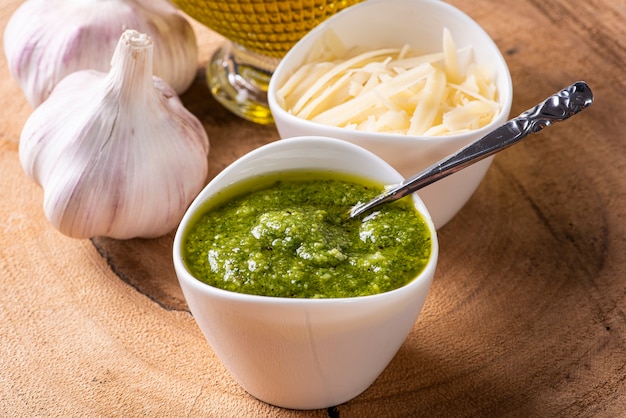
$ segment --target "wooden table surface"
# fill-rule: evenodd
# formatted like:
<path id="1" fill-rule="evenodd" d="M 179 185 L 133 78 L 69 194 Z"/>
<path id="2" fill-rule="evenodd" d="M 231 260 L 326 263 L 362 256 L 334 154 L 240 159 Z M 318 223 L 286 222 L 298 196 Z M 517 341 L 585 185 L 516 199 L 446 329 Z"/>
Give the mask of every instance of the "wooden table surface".
<path id="1" fill-rule="evenodd" d="M 441 252 L 437 274 L 422 314 L 392 363 L 366 392 L 349 402 L 323 411 L 290 411 L 267 405 L 249 396 L 230 377 L 203 338 L 184 302 L 170 260 L 172 234 L 155 240 L 114 241 L 109 239 L 75 240 L 62 236 L 47 223 L 42 212 L 42 191 L 25 176 L 18 162 L 18 140 L 23 123 L 32 111 L 1 59 L 0 71 L 0 416 L 264 416 L 287 417 L 504 416 L 613 417 L 626 415 L 626 37 L 626 3 L 622 0 L 501 0 L 451 0 L 485 28 L 501 49 L 510 67 L 514 88 L 512 116 L 530 107 L 553 92 L 577 80 L 586 80 L 596 95 L 592 108 L 498 155 L 475 195 L 453 220 L 439 231 Z M 211 139 L 211 177 L 245 152 L 279 138 L 275 128 L 255 125 L 232 116 L 209 97 L 201 67 L 222 39 L 194 22 L 201 48 L 198 78 L 182 100 L 202 121 Z M 4 0 L 0 9 L 1 28 L 21 1 Z"/>

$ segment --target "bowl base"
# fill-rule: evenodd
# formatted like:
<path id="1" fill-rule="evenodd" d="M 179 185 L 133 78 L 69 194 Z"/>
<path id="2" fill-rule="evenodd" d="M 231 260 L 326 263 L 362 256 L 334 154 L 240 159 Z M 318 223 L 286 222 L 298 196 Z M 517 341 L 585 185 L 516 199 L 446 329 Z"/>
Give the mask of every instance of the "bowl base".
<path id="1" fill-rule="evenodd" d="M 230 41 L 227 41 L 215 52 L 207 66 L 206 74 L 210 90 L 215 99 L 236 115 L 259 124 L 273 124 L 274 122 L 267 100 L 267 92 L 270 78 L 278 60 L 254 53 Z"/>

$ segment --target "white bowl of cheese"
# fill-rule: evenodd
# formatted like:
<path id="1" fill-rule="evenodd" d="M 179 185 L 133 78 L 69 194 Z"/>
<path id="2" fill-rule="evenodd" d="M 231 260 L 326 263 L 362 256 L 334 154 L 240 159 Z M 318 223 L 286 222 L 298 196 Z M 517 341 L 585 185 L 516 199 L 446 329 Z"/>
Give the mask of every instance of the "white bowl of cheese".
<path id="1" fill-rule="evenodd" d="M 300 40 L 279 63 L 271 78 L 268 93 L 268 101 L 281 138 L 308 135 L 324 136 L 342 139 L 359 145 L 382 157 L 405 177 L 412 176 L 481 137 L 508 119 L 512 101 L 512 81 L 507 65 L 496 44 L 480 25 L 462 11 L 440 0 L 367 0 L 343 11 L 325 21 Z M 465 205 L 484 177 L 492 161 L 490 157 L 422 189 L 419 194 L 431 214 L 437 228 L 442 227 Z"/>

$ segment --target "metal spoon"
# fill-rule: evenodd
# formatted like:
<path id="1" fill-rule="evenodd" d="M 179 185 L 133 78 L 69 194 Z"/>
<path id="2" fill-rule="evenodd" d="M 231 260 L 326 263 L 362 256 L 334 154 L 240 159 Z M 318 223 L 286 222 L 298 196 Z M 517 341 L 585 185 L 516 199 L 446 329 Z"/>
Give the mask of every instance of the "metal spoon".
<path id="1" fill-rule="evenodd" d="M 524 112 L 452 155 L 438 162 L 419 173 L 394 186 L 368 202 L 355 205 L 350 212 L 350 217 L 356 217 L 381 204 L 399 199 L 504 149 L 520 141 L 530 134 L 535 133 L 555 123 L 566 119 L 590 106 L 593 101 L 593 95 L 591 90 L 585 82 L 579 81 L 554 94 L 534 107 Z"/>

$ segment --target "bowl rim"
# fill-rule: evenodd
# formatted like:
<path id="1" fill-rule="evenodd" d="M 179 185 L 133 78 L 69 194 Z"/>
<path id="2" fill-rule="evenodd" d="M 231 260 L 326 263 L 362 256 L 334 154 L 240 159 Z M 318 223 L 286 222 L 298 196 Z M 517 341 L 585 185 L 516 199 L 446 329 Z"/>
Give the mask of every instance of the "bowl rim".
<path id="1" fill-rule="evenodd" d="M 480 24 L 462 10 L 444 1 L 438 0 L 367 0 L 349 7 L 328 18 L 310 31 L 295 44 L 279 62 L 270 78 L 267 93 L 267 100 L 275 121 L 279 119 L 277 115 L 286 120 L 290 120 L 294 123 L 302 123 L 302 130 L 323 131 L 325 135 L 336 137 L 343 135 L 348 131 L 351 135 L 358 136 L 364 140 L 379 140 L 383 137 L 401 141 L 446 142 L 465 142 L 474 137 L 478 134 L 482 136 L 505 122 L 501 120 L 503 115 L 509 115 L 512 106 L 513 94 L 512 78 L 507 63 L 498 46 L 493 39 Z M 427 136 L 409 135 L 398 133 L 387 133 L 363 131 L 322 124 L 295 116 L 278 104 L 275 93 L 278 87 L 279 78 L 292 57 L 297 54 L 300 46 L 305 43 L 320 36 L 345 16 L 357 10 L 372 7 L 381 7 L 390 8 L 393 3 L 403 4 L 414 3 L 425 4 L 434 8 L 444 9 L 451 15 L 466 22 L 472 29 L 483 36 L 487 43 L 486 47 L 492 50 L 497 60 L 493 65 L 498 77 L 503 77 L 502 83 L 505 87 L 504 91 L 498 89 L 498 102 L 500 106 L 500 110 L 490 123 L 480 128 L 459 134 L 438 136 Z M 363 24 L 364 29 L 367 24 Z"/>
<path id="2" fill-rule="evenodd" d="M 221 289 L 203 282 L 193 276 L 184 263 L 182 253 L 183 240 L 190 221 L 202 207 L 205 202 L 220 190 L 209 192 L 213 185 L 227 176 L 236 169 L 240 162 L 256 158 L 259 154 L 274 150 L 278 148 L 288 147 L 295 142 L 320 142 L 327 143 L 353 153 L 360 153 L 376 160 L 388 170 L 396 173 L 401 180 L 402 176 L 390 165 L 380 157 L 360 146 L 336 138 L 320 136 L 300 136 L 275 141 L 254 149 L 236 160 L 215 176 L 201 191 L 192 202 L 186 211 L 175 233 L 172 250 L 172 254 L 175 271 L 179 281 L 204 294 L 208 294 L 224 300 L 241 303 L 253 303 L 263 305 L 279 305 L 284 306 L 301 305 L 320 306 L 318 305 L 368 303 L 380 299 L 393 298 L 399 295 L 421 287 L 424 281 L 432 280 L 438 263 L 439 251 L 439 245 L 437 231 L 430 214 L 417 193 L 412 193 L 413 204 L 425 221 L 431 235 L 431 254 L 424 268 L 412 279 L 401 287 L 385 292 L 372 295 L 336 298 L 292 298 L 247 294 Z M 227 188 L 236 183 L 230 183 Z"/>

